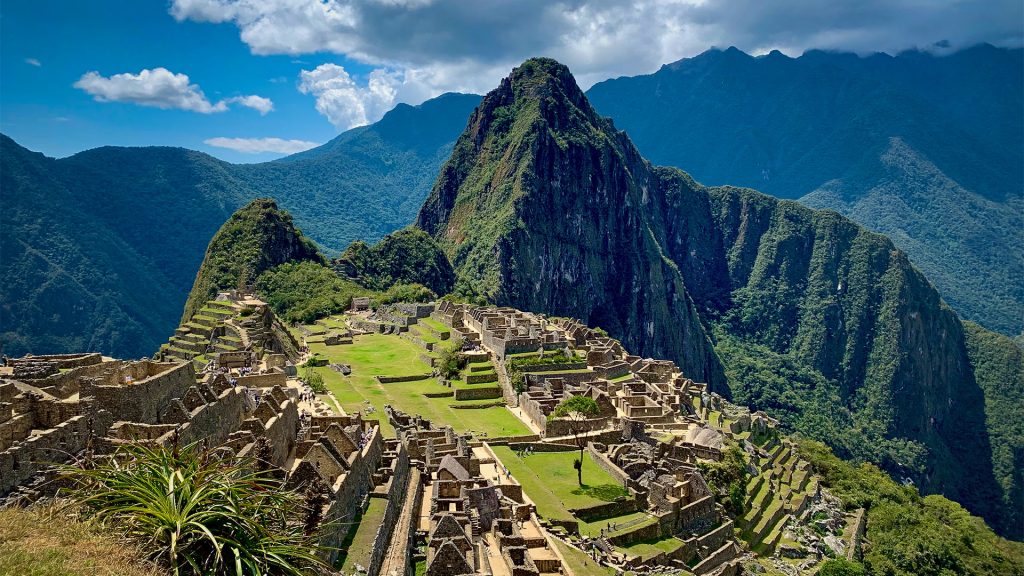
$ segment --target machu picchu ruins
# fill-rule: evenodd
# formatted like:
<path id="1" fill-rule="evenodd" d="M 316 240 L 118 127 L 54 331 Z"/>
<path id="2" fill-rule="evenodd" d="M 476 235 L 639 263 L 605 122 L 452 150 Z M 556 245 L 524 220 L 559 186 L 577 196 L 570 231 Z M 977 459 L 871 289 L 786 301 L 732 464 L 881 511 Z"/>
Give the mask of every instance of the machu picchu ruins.
<path id="1" fill-rule="evenodd" d="M 122 361 L 91 354 L 27 357 L 8 361 L 0 386 L 1 493 L 7 501 L 29 502 L 52 496 L 61 486 L 53 465 L 89 454 L 110 454 L 127 441 L 166 446 L 199 442 L 231 457 L 255 457 L 282 476 L 287 489 L 323 494 L 318 515 L 327 562 L 349 575 L 590 575 L 585 565 L 638 573 L 663 570 L 727 576 L 739 573 L 755 554 L 801 573 L 828 556 L 857 554 L 859 532 L 768 415 L 732 405 L 668 361 L 631 355 L 618 341 L 573 319 L 449 301 L 380 305 L 358 302 L 349 312 L 287 327 L 252 293 L 224 292 L 201 308 L 150 360 Z M 729 457 L 740 453 L 745 481 L 740 504 L 725 505 L 731 496 L 704 475 Z M 577 395 L 592 399 L 597 410 L 573 428 L 568 417 L 554 417 L 555 407 Z M 455 373 L 442 374 L 444 356 L 456 358 Z M 579 462 L 582 485 L 576 484 L 574 461 Z M 314 391 L 311 378 L 327 384 Z"/>

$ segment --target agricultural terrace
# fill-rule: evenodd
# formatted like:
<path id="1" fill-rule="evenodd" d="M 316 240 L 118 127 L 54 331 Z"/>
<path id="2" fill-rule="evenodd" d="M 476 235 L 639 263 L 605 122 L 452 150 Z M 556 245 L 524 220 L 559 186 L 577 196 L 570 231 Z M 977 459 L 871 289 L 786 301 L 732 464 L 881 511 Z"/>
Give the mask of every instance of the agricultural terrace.
<path id="1" fill-rule="evenodd" d="M 362 411 L 368 419 L 376 418 L 387 435 L 394 436 L 394 431 L 383 414 L 386 403 L 409 414 L 418 414 L 440 425 L 450 425 L 459 432 L 472 432 L 478 436 L 492 437 L 526 435 L 531 431 L 504 405 L 499 392 L 496 398 L 476 400 L 454 400 L 454 391 L 459 388 L 494 387 L 495 383 L 465 384 L 465 374 L 494 372 L 490 363 L 468 364 L 459 379 L 453 379 L 451 388 L 443 386 L 430 374 L 432 369 L 420 356 L 431 355 L 415 342 L 397 335 L 383 334 L 356 335 L 352 344 L 329 346 L 314 340 L 307 340 L 311 353 L 327 359 L 328 364 L 348 364 L 352 373 L 346 376 L 328 366 L 315 368 L 323 377 L 325 384 L 347 413 Z M 423 375 L 420 379 L 408 382 L 380 383 L 374 376 L 408 376 Z M 375 412 L 366 414 L 371 405 Z"/>

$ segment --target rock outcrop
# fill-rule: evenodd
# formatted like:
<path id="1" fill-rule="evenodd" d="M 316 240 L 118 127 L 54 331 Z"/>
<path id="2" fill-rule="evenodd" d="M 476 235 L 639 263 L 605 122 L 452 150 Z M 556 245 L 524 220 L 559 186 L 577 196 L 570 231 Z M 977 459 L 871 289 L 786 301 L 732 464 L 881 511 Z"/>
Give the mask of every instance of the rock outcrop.
<path id="1" fill-rule="evenodd" d="M 673 358 L 694 379 L 707 379 L 711 389 L 724 392 L 745 382 L 726 382 L 709 334 L 713 324 L 745 341 L 768 347 L 824 374 L 839 385 L 838 409 L 849 410 L 856 426 L 870 427 L 877 436 L 925 453 L 925 464 L 909 471 L 894 459 L 880 462 L 893 472 L 912 477 L 926 491 L 945 493 L 993 521 L 1000 516 L 982 397 L 967 356 L 962 325 L 928 281 L 886 237 L 871 233 L 833 212 L 818 212 L 745 189 L 704 187 L 678 169 L 655 167 L 643 159 L 625 134 L 595 112 L 565 67 L 550 59 L 532 59 L 513 71 L 477 108 L 418 216 L 418 225 L 436 238 L 450 258 L 462 285 L 500 305 L 578 317 L 603 328 L 638 354 Z"/>

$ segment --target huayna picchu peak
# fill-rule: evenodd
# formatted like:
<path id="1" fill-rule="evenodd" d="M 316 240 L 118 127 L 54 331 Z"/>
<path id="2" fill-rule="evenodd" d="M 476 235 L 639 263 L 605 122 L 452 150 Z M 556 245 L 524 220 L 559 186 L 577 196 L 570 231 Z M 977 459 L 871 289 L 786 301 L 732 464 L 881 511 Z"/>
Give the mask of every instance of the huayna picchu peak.
<path id="1" fill-rule="evenodd" d="M 1020 242 L 1024 196 L 1024 54 L 1019 9 L 963 4 L 732 6 L 726 2 L 508 3 L 171 0 L 167 5 L 89 6 L 88 26 L 68 26 L 67 10 L 40 10 L 35 3 L 4 5 L 0 112 L 0 576 L 1024 576 L 1024 349 Z"/>
<path id="2" fill-rule="evenodd" d="M 604 329 L 640 354 L 672 358 L 689 375 L 754 407 L 780 411 L 787 426 L 831 443 L 842 454 L 875 461 L 896 475 L 912 478 L 926 490 L 948 494 L 998 525 L 1013 527 L 1020 516 L 1012 505 L 1015 489 L 1000 488 L 995 478 L 982 390 L 976 381 L 962 326 L 931 285 L 885 237 L 869 232 L 835 213 L 815 211 L 745 189 L 702 186 L 680 170 L 653 166 L 642 158 L 626 134 L 595 113 L 565 67 L 545 58 L 526 62 L 481 101 L 423 207 L 416 223 L 435 237 L 452 260 L 461 286 L 472 287 L 494 304 L 581 318 Z M 743 372 L 740 356 L 756 346 L 793 361 L 819 377 L 816 385 L 783 393 Z"/>

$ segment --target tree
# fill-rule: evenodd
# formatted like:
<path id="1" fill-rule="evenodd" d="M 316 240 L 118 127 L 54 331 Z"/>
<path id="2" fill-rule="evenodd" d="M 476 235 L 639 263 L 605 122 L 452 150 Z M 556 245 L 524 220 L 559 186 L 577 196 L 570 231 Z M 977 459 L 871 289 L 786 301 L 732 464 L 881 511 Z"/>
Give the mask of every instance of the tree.
<path id="1" fill-rule="evenodd" d="M 591 397 L 575 395 L 561 402 L 550 415 L 548 419 L 561 418 L 566 418 L 569 423 L 570 430 L 574 437 L 575 442 L 580 451 L 579 458 L 574 461 L 574 467 L 577 471 L 579 485 L 582 486 L 582 475 L 583 453 L 586 443 L 583 435 L 587 430 L 586 420 L 599 414 L 599 408 L 595 400 Z"/>
<path id="2" fill-rule="evenodd" d="M 465 357 L 460 353 L 464 344 L 464 340 L 460 338 L 456 338 L 449 343 L 439 345 L 441 349 L 436 366 L 440 375 L 444 378 L 451 379 L 457 377 L 466 364 Z"/>

